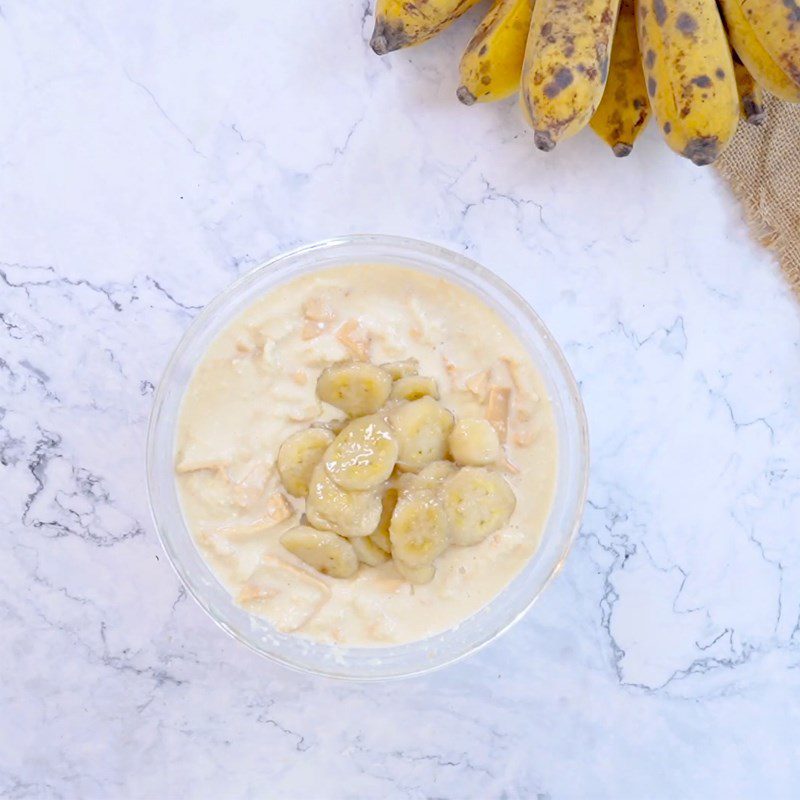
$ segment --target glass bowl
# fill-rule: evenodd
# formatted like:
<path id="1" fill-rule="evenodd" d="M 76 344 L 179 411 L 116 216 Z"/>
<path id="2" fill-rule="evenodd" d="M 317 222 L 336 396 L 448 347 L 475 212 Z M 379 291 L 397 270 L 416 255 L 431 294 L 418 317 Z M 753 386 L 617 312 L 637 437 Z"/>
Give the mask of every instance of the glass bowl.
<path id="1" fill-rule="evenodd" d="M 489 271 L 461 255 L 433 245 L 402 238 L 362 234 L 332 239 L 300 248 L 273 259 L 247 273 L 216 298 L 194 319 L 171 357 L 155 395 L 147 441 L 147 479 L 152 516 L 160 539 L 171 563 L 190 594 L 219 626 L 239 641 L 272 660 L 297 669 L 333 677 L 366 680 L 415 675 L 444 666 L 478 650 L 506 630 L 527 611 L 564 562 L 582 516 L 588 480 L 588 440 L 586 420 L 577 385 L 559 348 L 538 316 L 514 290 Z M 402 645 L 368 648 L 330 645 L 279 632 L 268 623 L 237 606 L 224 586 L 216 579 L 197 548 L 183 519 L 174 474 L 174 457 L 176 425 L 184 392 L 195 368 L 210 343 L 241 311 L 277 285 L 299 276 L 330 267 L 358 263 L 385 263 L 411 267 L 449 280 L 470 290 L 499 312 L 522 341 L 539 370 L 550 397 L 556 423 L 558 446 L 557 476 L 552 508 L 537 551 L 512 581 L 490 603 L 456 627 L 429 638 Z"/>

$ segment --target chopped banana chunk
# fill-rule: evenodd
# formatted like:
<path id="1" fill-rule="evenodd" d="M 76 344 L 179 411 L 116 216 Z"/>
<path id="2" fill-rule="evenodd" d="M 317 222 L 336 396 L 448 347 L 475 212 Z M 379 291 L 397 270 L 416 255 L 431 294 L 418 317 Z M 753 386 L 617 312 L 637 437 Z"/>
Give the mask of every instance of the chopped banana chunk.
<path id="1" fill-rule="evenodd" d="M 373 535 L 366 537 L 358 537 L 350 539 L 349 541 L 355 551 L 359 561 L 369 566 L 377 566 L 387 561 L 389 557 L 388 553 L 373 541 Z"/>
<path id="2" fill-rule="evenodd" d="M 369 537 L 378 547 L 388 554 L 391 554 L 391 546 L 389 534 L 389 528 L 392 516 L 398 500 L 398 491 L 394 488 L 388 488 L 384 494 L 382 501 L 382 511 L 380 521 L 374 532 Z"/>
<path id="3" fill-rule="evenodd" d="M 345 539 L 331 532 L 319 531 L 307 526 L 299 526 L 284 533 L 280 539 L 282 545 L 290 552 L 321 573 L 336 578 L 348 578 L 353 576 L 358 568 L 358 558 L 352 545 Z"/>
<path id="4" fill-rule="evenodd" d="M 447 446 L 447 438 L 454 424 L 453 415 L 431 397 L 424 397 L 418 400 L 402 404 L 389 413 L 389 420 L 399 444 L 398 468 L 405 471 L 417 472 L 432 461 L 440 460 L 445 457 Z"/>
<path id="5" fill-rule="evenodd" d="M 447 521 L 444 510 L 435 492 L 427 489 L 401 493 L 390 524 L 390 536 L 393 556 L 412 567 L 416 567 L 431 563 L 444 551 L 448 544 Z"/>
<path id="6" fill-rule="evenodd" d="M 321 460 L 326 450 L 335 439 L 333 432 L 325 428 L 317 427 L 313 427 L 297 432 L 284 441 L 279 450 L 277 460 L 277 468 L 282 482 L 287 491 L 291 494 L 298 497 L 304 497 L 308 494 L 309 480 L 314 469 Z"/>
<path id="7" fill-rule="evenodd" d="M 391 474 L 397 461 L 399 446 L 389 425 L 376 415 L 371 415 L 354 420 L 347 425 L 328 448 L 324 456 L 324 462 L 329 476 L 344 490 L 364 490 L 371 489 L 385 482 Z"/>
<path id="8" fill-rule="evenodd" d="M 376 491 L 358 491 L 348 492 L 340 488 L 327 474 L 324 464 L 319 463 L 312 474 L 306 506 L 306 515 L 309 521 L 315 528 L 332 531 L 346 537 L 367 536 L 374 532 L 381 518 L 382 508 L 380 493 Z"/>
<path id="9" fill-rule="evenodd" d="M 465 467 L 447 480 L 443 488 L 443 499 L 450 535 L 454 543 L 463 546 L 476 544 L 507 524 L 515 508 L 516 500 L 513 490 L 501 475 L 481 467 Z"/>
<path id="10" fill-rule="evenodd" d="M 394 563 L 396 569 L 404 579 L 413 584 L 420 585 L 428 583 L 434 578 L 436 571 L 434 564 L 425 564 L 413 567 L 400 560 L 395 560 Z"/>
<path id="11" fill-rule="evenodd" d="M 419 368 L 419 363 L 415 358 L 410 358 L 405 360 L 386 363 L 380 367 L 388 372 L 395 381 L 405 377 L 417 375 Z"/>
<path id="12" fill-rule="evenodd" d="M 320 399 L 338 408 L 353 417 L 375 413 L 389 398 L 393 382 L 389 373 L 371 364 L 350 361 L 336 364 L 324 370 L 317 383 L 317 394 Z"/>
<path id="13" fill-rule="evenodd" d="M 432 378 L 420 376 L 407 376 L 396 379 L 391 391 L 390 399 L 395 400 L 400 400 L 413 401 L 425 396 L 430 396 L 437 400 L 439 399 L 439 390 L 436 381 Z"/>
<path id="14" fill-rule="evenodd" d="M 464 466 L 483 466 L 493 463 L 498 459 L 500 452 L 500 444 L 497 431 L 489 421 L 484 419 L 467 419 L 458 421 L 448 439 L 449 449 L 454 461 L 458 464 Z"/>

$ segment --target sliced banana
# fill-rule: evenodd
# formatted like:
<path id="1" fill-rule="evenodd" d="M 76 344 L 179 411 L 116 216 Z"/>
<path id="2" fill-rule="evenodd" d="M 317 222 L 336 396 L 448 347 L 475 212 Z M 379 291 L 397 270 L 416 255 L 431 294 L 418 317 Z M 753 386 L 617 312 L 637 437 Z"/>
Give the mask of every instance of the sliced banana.
<path id="1" fill-rule="evenodd" d="M 391 362 L 381 365 L 381 368 L 389 373 L 393 380 L 398 380 L 401 378 L 418 374 L 419 364 L 415 358 L 410 358 L 406 360 Z"/>
<path id="2" fill-rule="evenodd" d="M 394 566 L 403 578 L 413 584 L 419 585 L 428 583 L 435 577 L 436 567 L 432 564 L 426 564 L 419 566 L 413 567 L 399 560 L 394 560 Z"/>
<path id="3" fill-rule="evenodd" d="M 378 566 L 388 560 L 389 555 L 372 540 L 372 536 L 367 537 L 360 537 L 354 538 L 349 541 L 355 551 L 359 561 L 369 566 Z"/>
<path id="4" fill-rule="evenodd" d="M 427 396 L 417 400 L 401 404 L 389 412 L 389 420 L 399 444 L 398 468 L 405 471 L 417 472 L 432 461 L 444 459 L 447 448 L 447 438 L 453 427 L 454 422 L 452 414 L 431 397 Z"/>
<path id="5" fill-rule="evenodd" d="M 355 550 L 349 542 L 334 533 L 316 530 L 305 526 L 299 526 L 284 533 L 280 538 L 281 544 L 290 552 L 321 573 L 336 578 L 350 578 L 357 572 L 359 561 Z"/>
<path id="6" fill-rule="evenodd" d="M 418 484 L 419 488 L 439 489 L 445 480 L 456 472 L 457 468 L 452 462 L 445 460 L 441 460 L 432 462 L 423 468 L 417 475 Z"/>
<path id="7" fill-rule="evenodd" d="M 394 382 L 390 395 L 390 399 L 395 400 L 402 400 L 413 401 L 425 396 L 430 396 L 437 400 L 439 399 L 439 391 L 437 382 L 433 378 L 421 376 L 413 375 L 411 376 L 401 377 Z"/>
<path id="8" fill-rule="evenodd" d="M 393 513 L 398 501 L 398 490 L 394 488 L 388 488 L 384 494 L 382 500 L 382 511 L 379 523 L 375 530 L 370 536 L 370 540 L 386 553 L 391 555 L 391 544 L 389 534 L 389 527 Z"/>
<path id="9" fill-rule="evenodd" d="M 447 521 L 443 507 L 435 492 L 430 490 L 418 490 L 401 493 L 390 523 L 390 537 L 393 557 L 412 567 L 417 567 L 432 563 L 436 557 L 444 551 L 448 544 Z"/>
<path id="10" fill-rule="evenodd" d="M 284 441 L 279 450 L 277 458 L 277 468 L 282 482 L 287 491 L 291 494 L 298 497 L 305 497 L 308 492 L 309 483 L 313 470 L 321 460 L 326 450 L 334 440 L 334 432 L 324 428 L 313 427 L 293 434 Z"/>
<path id="11" fill-rule="evenodd" d="M 318 380 L 316 389 L 319 399 L 340 409 L 352 417 L 356 417 L 374 413 L 385 403 L 390 394 L 392 386 L 392 377 L 387 371 L 368 363 L 353 361 L 347 361 L 332 365 L 323 371 Z"/>
<path id="12" fill-rule="evenodd" d="M 320 463 L 315 468 L 311 477 L 306 505 L 306 516 L 311 525 L 320 530 L 332 531 L 348 538 L 371 535 L 381 519 L 382 508 L 380 493 L 376 490 L 348 492 L 340 488 L 327 474 L 324 464 Z"/>
<path id="13" fill-rule="evenodd" d="M 386 481 L 392 473 L 398 457 L 399 445 L 389 425 L 377 415 L 370 415 L 351 421 L 336 437 L 325 453 L 323 459 L 328 474 L 341 488 L 351 491 L 361 491 L 371 489 Z"/>
<path id="14" fill-rule="evenodd" d="M 516 506 L 516 500 L 513 490 L 501 475 L 481 467 L 465 467 L 445 481 L 442 491 L 443 504 L 447 517 L 449 533 L 453 543 L 464 546 L 477 544 L 491 534 L 507 524 Z"/>
<path id="15" fill-rule="evenodd" d="M 496 462 L 500 454 L 500 441 L 495 427 L 486 419 L 463 419 L 457 422 L 448 439 L 450 454 L 456 463 L 463 466 L 483 466 Z"/>

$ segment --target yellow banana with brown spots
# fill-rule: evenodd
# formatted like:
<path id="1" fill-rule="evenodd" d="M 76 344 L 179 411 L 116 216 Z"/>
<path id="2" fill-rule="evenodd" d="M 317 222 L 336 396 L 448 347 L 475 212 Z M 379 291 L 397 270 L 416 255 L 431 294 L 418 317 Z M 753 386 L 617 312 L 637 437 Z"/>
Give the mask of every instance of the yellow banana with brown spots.
<path id="1" fill-rule="evenodd" d="M 746 17 L 764 46 L 785 73 L 796 84 L 800 88 L 800 0 L 741 0 L 741 7 Z"/>
<path id="2" fill-rule="evenodd" d="M 650 109 L 637 36 L 634 6 L 634 0 L 622 0 L 613 41 L 608 77 L 602 99 L 590 122 L 592 129 L 610 145 L 615 155 L 619 157 L 627 156 L 631 152 L 635 140 L 646 125 L 650 114 Z"/>
<path id="3" fill-rule="evenodd" d="M 533 0 L 496 0 L 465 50 L 460 63 L 460 85 L 457 91 L 457 98 L 465 105 L 502 99 L 518 91 L 532 11 Z"/>
<path id="4" fill-rule="evenodd" d="M 655 117 L 669 146 L 698 165 L 711 164 L 727 146 L 735 132 L 738 120 L 739 102 L 730 49 L 715 0 L 637 0 L 637 25 L 649 97 Z"/>
<path id="5" fill-rule="evenodd" d="M 742 119 L 751 125 L 762 125 L 766 118 L 766 108 L 764 103 L 763 92 L 743 63 L 734 55 L 734 69 L 739 97 L 739 112 Z"/>
<path id="6" fill-rule="evenodd" d="M 541 150 L 551 151 L 558 142 L 575 134 L 589 122 L 601 100 L 607 76 L 610 53 L 620 0 L 535 0 L 523 69 L 521 95 L 523 109 L 534 131 L 534 144 Z"/>
<path id="7" fill-rule="evenodd" d="M 481 0 L 377 0 L 375 11 L 375 24 L 370 43 L 373 50 L 380 56 L 396 50 L 424 42 L 443 30 Z"/>
<path id="8" fill-rule="evenodd" d="M 738 56 L 759 84 L 779 98 L 791 102 L 800 102 L 800 86 L 792 80 L 771 51 L 765 45 L 767 40 L 759 35 L 745 11 L 743 0 L 720 0 L 729 39 Z M 800 22 L 796 27 L 800 32 Z"/>

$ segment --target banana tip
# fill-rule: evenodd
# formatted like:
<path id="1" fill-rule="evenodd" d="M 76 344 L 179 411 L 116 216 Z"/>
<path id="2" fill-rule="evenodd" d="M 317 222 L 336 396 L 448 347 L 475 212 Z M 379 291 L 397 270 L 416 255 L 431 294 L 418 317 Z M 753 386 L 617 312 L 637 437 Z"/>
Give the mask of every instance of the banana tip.
<path id="1" fill-rule="evenodd" d="M 546 152 L 552 151 L 556 145 L 551 133 L 547 131 L 536 131 L 534 134 L 534 145 L 540 150 Z"/>
<path id="2" fill-rule="evenodd" d="M 385 35 L 375 34 L 370 41 L 370 46 L 375 53 L 380 56 L 385 55 L 390 52 L 388 40 Z"/>
<path id="3" fill-rule="evenodd" d="M 625 157 L 629 155 L 632 151 L 632 145 L 624 142 L 618 142 L 612 147 L 613 152 L 616 157 Z"/>
<path id="4" fill-rule="evenodd" d="M 476 97 L 466 88 L 468 87 L 461 85 L 457 90 L 456 94 L 459 101 L 465 105 L 469 106 L 473 105 L 476 101 Z"/>

